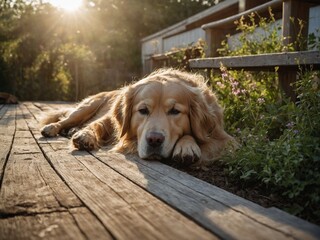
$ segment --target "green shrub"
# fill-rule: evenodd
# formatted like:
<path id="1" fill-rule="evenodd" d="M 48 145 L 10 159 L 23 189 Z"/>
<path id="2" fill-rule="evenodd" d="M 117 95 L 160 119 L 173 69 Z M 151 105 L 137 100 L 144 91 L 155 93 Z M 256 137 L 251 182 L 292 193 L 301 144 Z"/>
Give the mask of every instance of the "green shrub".
<path id="1" fill-rule="evenodd" d="M 228 156 L 228 170 L 231 176 L 242 179 L 247 182 L 256 181 L 264 183 L 272 192 L 283 195 L 293 207 L 289 209 L 291 213 L 298 214 L 304 213 L 308 217 L 319 220 L 320 212 L 316 209 L 320 204 L 320 110 L 319 102 L 320 100 L 319 80 L 318 76 L 310 72 L 303 75 L 301 79 L 297 83 L 299 95 L 299 100 L 296 104 L 288 101 L 284 101 L 280 103 L 268 104 L 263 107 L 264 103 L 258 102 L 244 107 L 244 112 L 248 112 L 245 108 L 251 108 L 252 114 L 255 118 L 245 117 L 246 120 L 240 119 L 234 123 L 238 124 L 237 129 L 231 129 L 241 144 L 241 146 L 235 155 Z"/>
<path id="2" fill-rule="evenodd" d="M 320 125 L 320 73 L 312 71 L 301 73 L 295 86 L 299 100 L 295 103 L 286 98 L 279 87 L 276 67 L 273 73 L 237 71 L 229 71 L 221 65 L 221 75 L 213 74 L 211 80 L 212 86 L 225 108 L 225 119 L 227 131 L 236 137 L 241 146 L 235 153 L 226 156 L 227 170 L 230 176 L 240 180 L 245 184 L 252 183 L 264 185 L 272 194 L 281 195 L 288 204 L 285 210 L 315 222 L 320 223 Z M 298 41 L 288 46 L 283 46 L 281 38 L 275 33 L 280 30 L 274 25 L 275 21 L 271 13 L 270 18 L 261 18 L 258 24 L 255 20 L 255 15 L 251 15 L 248 22 L 241 19 L 238 23 L 238 29 L 242 31 L 240 35 L 240 45 L 232 50 L 225 41 L 219 52 L 223 55 L 244 55 L 289 50 L 305 41 L 298 37 Z M 248 37 L 258 26 L 266 31 L 260 36 L 261 42 Z M 308 39 L 309 46 L 320 49 L 319 38 L 314 35 Z M 267 28 L 271 24 L 273 28 Z"/>

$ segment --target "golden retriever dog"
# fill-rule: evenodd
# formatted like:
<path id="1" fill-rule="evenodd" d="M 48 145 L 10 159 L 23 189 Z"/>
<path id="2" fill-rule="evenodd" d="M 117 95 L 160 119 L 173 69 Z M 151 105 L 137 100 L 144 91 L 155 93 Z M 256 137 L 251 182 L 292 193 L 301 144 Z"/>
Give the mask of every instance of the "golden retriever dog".
<path id="1" fill-rule="evenodd" d="M 201 75 L 193 74 L 173 69 L 161 69 L 151 74 L 145 78 L 121 89 L 109 92 L 102 92 L 93 96 L 86 98 L 73 109 L 66 109 L 47 116 L 44 122 L 46 125 L 41 130 L 42 135 L 46 137 L 53 137 L 64 132 L 72 136 L 72 143 L 76 149 L 90 151 L 106 144 L 113 144 L 115 150 L 125 153 L 137 153 L 141 159 L 153 160 L 172 159 L 181 164 L 188 165 L 198 163 L 205 163 L 218 159 L 228 143 L 233 142 L 233 138 L 224 131 L 223 124 L 223 112 L 214 94 L 210 89 Z"/>

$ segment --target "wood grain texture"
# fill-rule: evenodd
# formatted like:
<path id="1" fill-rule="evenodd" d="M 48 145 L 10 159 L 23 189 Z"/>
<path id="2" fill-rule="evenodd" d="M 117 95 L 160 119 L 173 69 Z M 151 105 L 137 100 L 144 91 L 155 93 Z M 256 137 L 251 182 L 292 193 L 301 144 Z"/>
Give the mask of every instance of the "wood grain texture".
<path id="1" fill-rule="evenodd" d="M 197 225 L 156 198 L 140 188 L 127 179 L 111 169 L 88 153 L 76 151 L 70 154 L 63 150 L 54 150 L 50 145 L 55 143 L 41 145 L 51 163 L 63 178 L 68 185 L 84 203 L 100 220 L 116 238 L 123 239 L 166 239 L 170 238 L 175 239 L 215 239 L 216 237 Z M 64 156 L 62 160 L 60 156 Z"/>
<path id="2" fill-rule="evenodd" d="M 81 203 L 76 196 L 72 193 L 55 173 L 41 153 L 32 153 L 30 154 L 11 154 L 6 167 L 0 194 L 0 214 L 3 216 L 17 214 L 41 213 L 45 212 L 60 211 L 70 207 L 80 206 Z"/>
<path id="3" fill-rule="evenodd" d="M 73 209 L 69 209 L 69 211 L 72 215 L 78 226 L 86 237 L 88 239 L 98 240 L 102 240 L 113 239 L 113 237 L 107 230 L 99 220 L 86 208 L 71 208 Z"/>
<path id="4" fill-rule="evenodd" d="M 202 181 L 182 172 L 157 162 L 144 161 L 134 157 L 125 157 L 120 154 L 113 154 L 103 151 L 99 151 L 94 154 L 102 161 L 131 180 L 145 189 L 196 220 L 196 221 L 212 231 L 219 234 L 221 238 L 239 238 L 239 236 L 244 239 L 250 238 L 259 239 L 285 239 L 289 238 L 308 239 L 316 239 L 320 234 L 320 228 L 303 220 L 296 221 L 289 220 L 288 216 L 273 213 L 262 207 Z"/>
<path id="5" fill-rule="evenodd" d="M 0 215 L 4 216 L 16 214 L 24 214 L 50 212 L 57 210 L 61 211 L 63 209 L 71 207 L 81 206 L 79 199 L 75 196 L 54 171 L 43 155 L 38 145 L 30 131 L 28 131 L 28 127 L 25 121 L 22 117 L 22 112 L 18 110 L 17 120 L 18 130 L 13 135 L 15 136 L 7 162 L 0 192 Z M 11 117 L 16 116 L 12 112 Z"/>
<path id="6" fill-rule="evenodd" d="M 112 238 L 102 225 L 89 211 L 84 208 L 76 208 L 69 211 L 57 212 L 27 216 L 18 216 L 4 219 L 0 219 L 0 239 L 12 240 L 41 239 L 67 239 L 65 240 L 73 239 L 77 240 L 86 239 L 112 239 Z M 89 224 L 84 224 L 84 219 L 90 221 Z"/>
<path id="7" fill-rule="evenodd" d="M 61 179 L 46 160 L 33 135 L 29 129 L 37 129 L 38 122 L 25 106 L 21 105 L 17 108 L 6 106 L 2 106 L 0 110 L 0 129 L 5 135 L 1 140 L 8 143 L 5 150 L 6 154 L 1 155 L 7 162 L 1 187 L 0 194 L 0 239 L 110 239 L 114 239 L 101 223 L 87 208 L 83 207 L 81 202 L 77 197 L 67 186 Z"/>
<path id="8" fill-rule="evenodd" d="M 16 126 L 15 128 L 16 105 L 2 105 L 0 112 L 0 147 L 0 183 L 2 182 L 4 169 L 9 153 L 11 149 L 12 144 Z"/>

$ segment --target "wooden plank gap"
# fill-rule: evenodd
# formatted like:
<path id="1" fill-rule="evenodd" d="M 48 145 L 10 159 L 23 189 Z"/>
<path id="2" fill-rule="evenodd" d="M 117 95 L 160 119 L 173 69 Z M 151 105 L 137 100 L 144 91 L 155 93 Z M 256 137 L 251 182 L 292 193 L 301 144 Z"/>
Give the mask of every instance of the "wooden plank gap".
<path id="1" fill-rule="evenodd" d="M 0 236 L 7 240 L 24 239 L 65 239 L 84 240 L 88 239 L 78 227 L 70 213 L 67 211 L 65 212 L 52 212 L 44 214 L 39 214 L 32 216 L 18 216 L 10 218 L 4 219 L 0 219 Z"/>
<path id="2" fill-rule="evenodd" d="M 12 213 L 0 212 L 0 220 L 3 219 L 8 219 L 17 217 L 22 216 L 20 217 L 30 216 L 45 215 L 53 213 L 66 213 L 70 210 L 65 208 L 66 209 L 59 209 L 50 211 L 38 212 L 27 212 Z"/>
<path id="3" fill-rule="evenodd" d="M 15 118 L 16 114 L 16 108 L 15 104 L 12 108 L 12 106 L 8 106 L 6 107 L 6 111 L 2 118 L 0 120 L 0 124 L 2 125 L 0 128 L 0 133 L 2 136 L 0 140 L 1 147 L 0 150 L 0 192 L 1 190 L 6 167 L 12 148 L 15 134 L 16 126 Z M 6 128 L 2 133 L 3 126 Z"/>
<path id="4" fill-rule="evenodd" d="M 70 213 L 78 227 L 81 231 L 86 237 L 88 239 L 115 239 L 115 238 L 112 234 L 95 215 L 91 211 L 84 207 L 80 207 L 82 208 L 72 208 L 68 209 Z"/>

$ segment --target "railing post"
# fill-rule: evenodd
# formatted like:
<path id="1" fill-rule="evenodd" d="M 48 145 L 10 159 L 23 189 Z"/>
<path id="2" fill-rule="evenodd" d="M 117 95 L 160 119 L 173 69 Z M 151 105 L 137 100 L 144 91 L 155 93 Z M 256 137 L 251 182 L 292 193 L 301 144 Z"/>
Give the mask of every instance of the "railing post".
<path id="1" fill-rule="evenodd" d="M 305 41 L 307 38 L 308 30 L 309 10 L 310 4 L 306 2 L 297 0 L 284 0 L 283 3 L 282 26 L 282 30 L 283 42 L 285 46 L 290 46 L 288 45 L 293 44 L 294 50 L 298 51 L 307 50 L 307 42 Z M 296 100 L 296 95 L 293 84 L 296 81 L 297 71 L 296 69 L 285 68 L 281 68 L 278 73 L 280 85 L 285 92 L 292 100 Z M 303 21 L 303 28 L 301 29 L 298 19 Z M 298 35 L 301 30 L 301 38 L 302 39 L 298 39 Z M 304 42 L 298 42 L 302 40 Z"/>
<path id="2" fill-rule="evenodd" d="M 212 29 L 208 28 L 210 29 L 205 29 L 205 34 L 206 38 L 205 40 L 207 44 L 207 47 L 205 52 L 205 56 L 208 57 L 215 57 L 219 55 L 217 51 L 217 49 L 221 48 L 221 43 L 225 38 L 225 32 L 221 29 Z"/>

